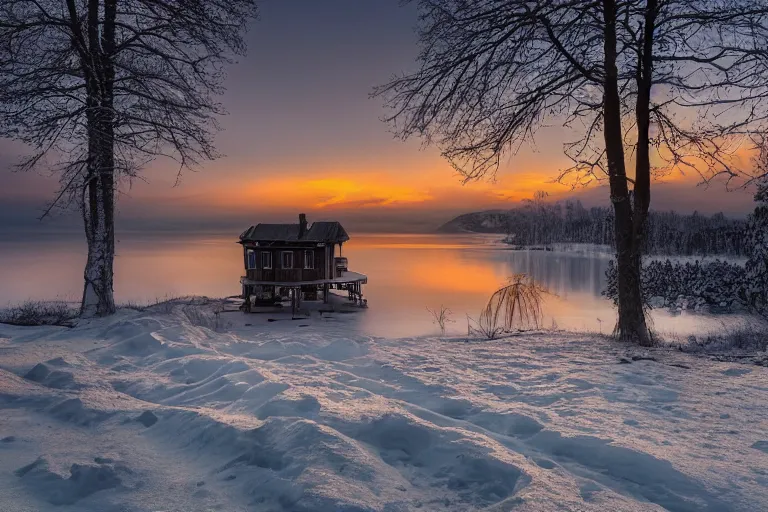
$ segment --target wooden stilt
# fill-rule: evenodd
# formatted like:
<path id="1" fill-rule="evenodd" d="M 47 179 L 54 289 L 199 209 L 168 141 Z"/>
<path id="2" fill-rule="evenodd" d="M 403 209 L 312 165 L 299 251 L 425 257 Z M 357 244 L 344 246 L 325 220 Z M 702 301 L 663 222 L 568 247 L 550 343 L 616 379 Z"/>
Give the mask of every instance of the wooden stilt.
<path id="1" fill-rule="evenodd" d="M 250 286 L 246 285 L 245 287 L 244 285 L 245 293 L 244 300 L 243 309 L 246 313 L 250 313 L 251 311 L 251 303 Z"/>

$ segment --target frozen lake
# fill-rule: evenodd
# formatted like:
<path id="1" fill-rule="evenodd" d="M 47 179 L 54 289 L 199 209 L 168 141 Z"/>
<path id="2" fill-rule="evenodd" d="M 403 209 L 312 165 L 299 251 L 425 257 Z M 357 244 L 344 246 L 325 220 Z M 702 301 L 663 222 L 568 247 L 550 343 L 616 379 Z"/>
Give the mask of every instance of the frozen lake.
<path id="1" fill-rule="evenodd" d="M 506 250 L 495 243 L 498 237 L 466 235 L 369 235 L 353 233 L 342 254 L 349 258 L 349 269 L 368 274 L 369 280 L 363 291 L 370 307 L 356 316 L 361 331 L 372 335 L 394 337 L 434 334 L 437 329 L 425 308 L 449 307 L 456 322 L 449 324 L 449 331 L 456 333 L 466 332 L 468 315 L 476 318 L 490 295 L 513 273 L 527 273 L 555 294 L 544 303 L 545 326 L 580 331 L 610 332 L 615 321 L 615 313 L 610 302 L 600 296 L 610 255 L 600 252 L 570 251 L 555 252 Z M 216 297 L 239 294 L 243 262 L 241 248 L 236 242 L 238 233 L 226 235 L 138 233 L 119 233 L 115 269 L 115 290 L 117 302 L 147 302 L 165 297 L 194 294 Z M 0 305 L 31 299 L 59 299 L 79 300 L 86 244 L 80 234 L 70 236 L 54 235 L 15 239 L 6 235 L 0 240 Z M 656 310 L 652 317 L 657 331 L 682 335 L 711 331 L 722 327 L 721 322 L 735 320 L 733 316 L 708 317 L 692 314 L 672 315 Z"/>

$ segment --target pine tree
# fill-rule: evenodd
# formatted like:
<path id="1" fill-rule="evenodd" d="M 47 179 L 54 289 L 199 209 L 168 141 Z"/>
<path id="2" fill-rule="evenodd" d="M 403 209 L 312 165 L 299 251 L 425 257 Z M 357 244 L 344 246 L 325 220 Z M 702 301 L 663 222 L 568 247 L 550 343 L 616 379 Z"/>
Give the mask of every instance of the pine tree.
<path id="1" fill-rule="evenodd" d="M 745 266 L 747 277 L 745 284 L 744 296 L 749 306 L 762 315 L 768 316 L 768 177 L 764 177 L 758 182 L 757 191 L 754 198 L 757 204 L 753 213 L 749 218 L 745 239 L 745 245 L 749 256 Z"/>

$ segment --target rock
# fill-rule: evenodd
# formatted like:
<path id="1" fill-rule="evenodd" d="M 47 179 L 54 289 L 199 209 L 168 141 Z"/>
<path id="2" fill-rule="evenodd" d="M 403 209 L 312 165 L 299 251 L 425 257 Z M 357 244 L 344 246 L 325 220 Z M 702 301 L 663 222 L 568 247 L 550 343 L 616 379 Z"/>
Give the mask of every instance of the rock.
<path id="1" fill-rule="evenodd" d="M 630 363 L 633 362 L 628 359 L 624 358 L 620 358 L 619 363 L 620 364 L 632 364 Z"/>
<path id="2" fill-rule="evenodd" d="M 40 383 L 40 382 L 44 381 L 46 377 L 50 374 L 50 371 L 46 365 L 42 363 L 37 363 L 24 377 L 25 379 Z"/>
<path id="3" fill-rule="evenodd" d="M 649 305 L 653 308 L 661 308 L 665 306 L 666 304 L 666 300 L 664 297 L 660 296 L 654 296 L 649 299 Z"/>
<path id="4" fill-rule="evenodd" d="M 158 420 L 157 416 L 153 412 L 149 411 L 144 411 L 141 415 L 137 417 L 135 421 L 136 421 L 148 428 L 155 424 Z"/>

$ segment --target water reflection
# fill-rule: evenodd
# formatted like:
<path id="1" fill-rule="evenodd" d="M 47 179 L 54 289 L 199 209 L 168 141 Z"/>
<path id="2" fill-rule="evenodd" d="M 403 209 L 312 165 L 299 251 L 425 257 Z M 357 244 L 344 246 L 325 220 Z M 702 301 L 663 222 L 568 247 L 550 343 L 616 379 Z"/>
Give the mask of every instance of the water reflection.
<path id="1" fill-rule="evenodd" d="M 493 236 L 391 235 L 354 235 L 342 251 L 349 259 L 350 269 L 368 274 L 370 283 L 364 289 L 370 308 L 357 317 L 362 331 L 379 336 L 407 336 L 437 333 L 426 307 L 438 308 L 443 305 L 451 309 L 455 322 L 448 325 L 448 332 L 466 333 L 466 315 L 477 316 L 492 293 L 514 273 L 527 273 L 553 293 L 544 304 L 544 325 L 574 330 L 609 331 L 615 322 L 615 313 L 610 302 L 601 297 L 609 257 L 599 252 L 510 251 L 500 247 Z M 138 234 L 124 233 L 117 244 L 115 287 L 117 300 L 145 302 L 168 296 L 189 295 L 227 296 L 240 293 L 239 278 L 242 273 L 242 254 L 235 235 L 220 235 Z M 83 240 L 53 236 L 45 239 L 0 240 L 0 304 L 27 299 L 67 298 L 78 300 L 81 289 L 85 249 Z M 717 329 L 723 317 L 713 319 L 696 315 L 671 316 L 663 312 L 654 312 L 655 327 L 661 331 L 674 331 L 681 334 Z"/>

